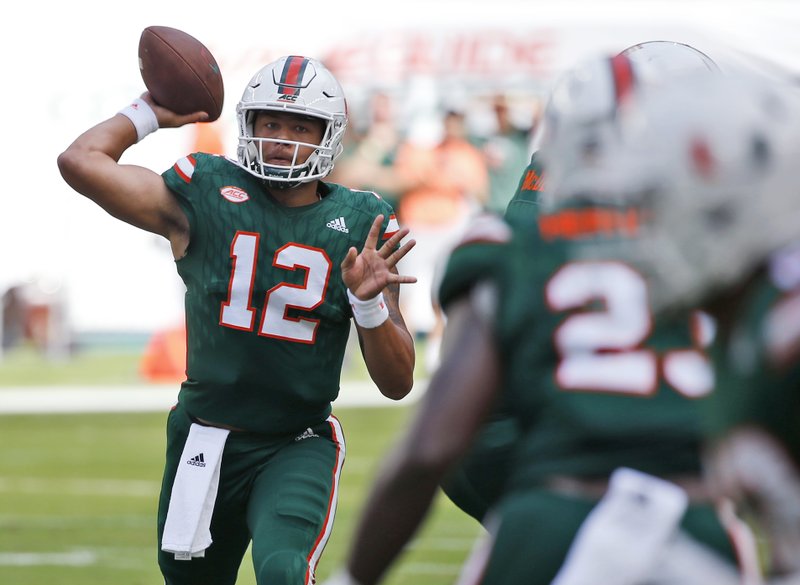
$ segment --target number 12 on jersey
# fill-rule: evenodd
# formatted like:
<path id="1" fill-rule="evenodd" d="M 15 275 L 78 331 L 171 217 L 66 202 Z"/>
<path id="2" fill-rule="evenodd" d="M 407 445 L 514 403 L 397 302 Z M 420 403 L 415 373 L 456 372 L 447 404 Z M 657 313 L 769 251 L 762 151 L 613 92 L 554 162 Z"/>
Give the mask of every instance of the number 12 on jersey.
<path id="1" fill-rule="evenodd" d="M 261 321 L 258 330 L 258 335 L 313 345 L 320 320 L 301 317 L 288 317 L 287 312 L 289 308 L 311 311 L 323 303 L 328 286 L 332 267 L 332 262 L 324 250 L 294 243 L 287 243 L 276 251 L 273 257 L 272 265 L 289 271 L 304 270 L 306 274 L 302 285 L 280 282 L 265 292 Z M 227 300 L 221 304 L 220 325 L 244 331 L 253 331 L 257 310 L 253 305 L 253 298 L 261 233 L 238 231 L 233 239 L 230 248 L 232 267 L 229 283 Z"/>

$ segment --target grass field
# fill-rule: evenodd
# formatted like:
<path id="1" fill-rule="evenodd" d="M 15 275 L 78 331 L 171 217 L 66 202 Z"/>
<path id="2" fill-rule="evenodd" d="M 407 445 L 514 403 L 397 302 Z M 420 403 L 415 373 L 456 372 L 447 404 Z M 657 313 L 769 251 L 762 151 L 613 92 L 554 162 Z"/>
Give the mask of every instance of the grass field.
<path id="1" fill-rule="evenodd" d="M 95 346 L 83 348 L 67 358 L 50 360 L 46 359 L 32 347 L 28 346 L 17 347 L 0 356 L 0 388 L 11 386 L 36 386 L 59 385 L 72 386 L 123 385 L 138 385 L 145 382 L 139 372 L 141 356 L 145 347 L 138 345 L 119 345 L 107 347 Z M 342 380 L 357 379 L 368 379 L 366 367 L 357 349 L 352 345 L 347 354 L 342 374 Z M 424 372 L 424 346 L 421 342 L 417 350 L 417 372 Z"/>
<path id="2" fill-rule="evenodd" d="M 155 559 L 155 510 L 163 459 L 165 413 L 128 413 L 122 414 L 30 415 L 0 416 L 0 584 L 19 585 L 152 585 L 161 581 Z M 318 577 L 323 579 L 341 563 L 359 511 L 380 462 L 412 413 L 412 407 L 336 409 L 345 430 L 348 449 L 335 528 L 319 567 Z M 439 498 L 429 521 L 387 579 L 387 585 L 428 585 L 452 583 L 481 528 L 444 498 Z M 0 364 L 0 386 L 57 383 L 79 385 L 139 383 L 131 357 L 107 352 L 82 356 L 80 363 L 45 364 L 39 358 L 22 351 Z M 239 584 L 254 585 L 249 555 L 243 563 Z M 349 376 L 361 376 L 355 364 Z"/>

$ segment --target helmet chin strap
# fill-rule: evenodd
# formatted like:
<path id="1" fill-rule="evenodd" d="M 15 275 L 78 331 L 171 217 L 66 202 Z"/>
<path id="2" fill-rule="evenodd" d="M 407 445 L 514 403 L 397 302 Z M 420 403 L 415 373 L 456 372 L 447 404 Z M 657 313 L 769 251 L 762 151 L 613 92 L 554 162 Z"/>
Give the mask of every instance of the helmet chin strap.
<path id="1" fill-rule="evenodd" d="M 268 179 L 262 179 L 262 181 L 268 190 L 278 190 L 285 191 L 297 188 L 304 183 L 301 181 L 294 181 L 288 182 L 280 181 L 276 181 Z"/>

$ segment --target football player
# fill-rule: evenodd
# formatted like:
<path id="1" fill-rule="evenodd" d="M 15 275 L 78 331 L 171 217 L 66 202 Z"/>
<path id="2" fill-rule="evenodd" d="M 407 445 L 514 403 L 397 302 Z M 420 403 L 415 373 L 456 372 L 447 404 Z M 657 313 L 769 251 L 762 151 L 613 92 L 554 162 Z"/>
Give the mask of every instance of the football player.
<path id="1" fill-rule="evenodd" d="M 188 347 L 186 378 L 167 423 L 166 463 L 158 515 L 159 565 L 168 585 L 234 584 L 244 553 L 251 542 L 257 583 L 305 584 L 314 582 L 314 571 L 331 532 L 345 450 L 344 437 L 330 405 L 336 398 L 352 317 L 369 372 L 382 394 L 397 401 L 410 392 L 415 356 L 413 342 L 398 308 L 399 285 L 416 279 L 398 274 L 394 266 L 415 243 L 399 244 L 408 231 L 398 227 L 392 208 L 377 195 L 323 182 L 340 153 L 347 122 L 346 101 L 340 84 L 320 61 L 302 56 L 285 56 L 259 70 L 249 82 L 236 109 L 239 136 L 236 159 L 197 152 L 183 157 L 161 175 L 143 167 L 119 164 L 125 151 L 154 131 L 204 121 L 207 113 L 180 115 L 160 107 L 147 92 L 117 114 L 82 133 L 57 159 L 65 182 L 118 219 L 168 239 L 185 292 Z"/>
<path id="2" fill-rule="evenodd" d="M 574 168 L 587 164 L 615 142 L 615 113 L 642 87 L 657 86 L 679 76 L 719 72 L 717 65 L 702 52 L 686 44 L 669 41 L 650 41 L 631 46 L 614 56 L 586 61 L 559 78 L 548 99 L 542 123 L 537 130 L 536 151 L 520 179 L 518 189 L 507 208 L 504 219 L 512 225 L 536 223 L 543 197 L 547 198 L 543 153 L 537 151 L 543 142 L 551 149 L 560 153 L 558 161 L 551 161 L 547 179 L 552 182 L 565 182 Z M 443 491 L 458 507 L 480 521 L 502 492 L 519 433 L 514 417 L 509 414 L 510 406 L 501 403 L 491 415 L 470 451 L 442 483 Z M 472 276 L 468 271 L 450 270 L 447 277 L 457 282 L 442 284 L 451 288 L 465 278 Z M 669 343 L 667 339 L 655 341 L 660 344 Z"/>
<path id="3" fill-rule="evenodd" d="M 468 258 L 481 254 L 479 277 L 440 292 L 449 316 L 441 366 L 431 381 L 418 415 L 379 477 L 362 516 L 345 570 L 332 582 L 369 585 L 377 582 L 422 521 L 440 480 L 464 454 L 499 400 L 509 405 L 521 431 L 506 487 L 486 520 L 491 538 L 465 568 L 463 583 L 535 584 L 742 583 L 736 561 L 755 554 L 737 523 L 723 524 L 702 476 L 703 419 L 713 390 L 713 377 L 704 347 L 703 321 L 688 309 L 655 319 L 650 309 L 651 290 L 644 275 L 627 259 L 649 217 L 646 196 L 693 161 L 661 156 L 665 145 L 654 139 L 648 149 L 615 147 L 573 169 L 583 175 L 549 187 L 554 195 L 535 223 L 516 226 L 510 239 L 507 226 L 481 227 L 450 257 L 450 270 L 464 272 L 476 264 Z M 714 92 L 683 79 L 675 81 L 688 95 L 709 95 L 692 113 L 735 127 L 737 107 L 723 108 L 730 86 Z M 637 108 L 638 96 L 614 124 L 622 132 L 650 120 L 648 111 Z M 664 123 L 691 127 L 696 117 L 684 115 L 678 107 Z M 751 196 L 758 197 L 764 185 L 756 184 Z M 472 247 L 491 239 L 495 244 Z"/>
<path id="4" fill-rule="evenodd" d="M 634 257 L 652 284 L 654 305 L 661 312 L 674 311 L 690 304 L 701 305 L 717 319 L 718 331 L 711 353 L 717 374 L 717 388 L 710 401 L 707 419 L 710 437 L 707 466 L 710 483 L 717 498 L 725 498 L 767 538 L 764 572 L 775 578 L 793 574 L 800 580 L 800 394 L 800 202 L 795 168 L 800 152 L 800 97 L 794 87 L 754 79 L 747 87 L 728 87 L 728 107 L 739 122 L 714 124 L 725 119 L 714 117 L 698 119 L 688 135 L 667 123 L 643 136 L 639 143 L 644 149 L 656 139 L 673 141 L 672 155 L 692 162 L 682 174 L 662 178 L 666 188 L 648 202 L 653 214 Z M 651 119 L 671 115 L 690 101 L 673 95 L 650 99 Z M 705 123 L 710 129 L 700 141 L 696 129 Z M 743 103 L 740 94 L 752 96 Z"/>

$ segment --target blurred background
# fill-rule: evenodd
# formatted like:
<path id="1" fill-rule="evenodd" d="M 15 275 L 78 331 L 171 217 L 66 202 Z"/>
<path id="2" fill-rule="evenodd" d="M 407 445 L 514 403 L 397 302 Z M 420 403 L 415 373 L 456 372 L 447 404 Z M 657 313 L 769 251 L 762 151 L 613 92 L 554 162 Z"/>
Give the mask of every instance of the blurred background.
<path id="1" fill-rule="evenodd" d="M 345 85 L 351 117 L 346 150 L 331 178 L 354 188 L 375 189 L 391 202 L 420 243 L 401 268 L 420 277 L 420 283 L 403 290 L 406 315 L 418 338 L 424 339 L 437 323 L 429 302 L 432 268 L 468 213 L 481 205 L 502 211 L 529 156 L 530 138 L 548 85 L 561 70 L 596 52 L 615 52 L 640 41 L 666 39 L 690 43 L 726 67 L 756 67 L 795 77 L 800 67 L 800 6 L 790 1 L 676 1 L 562 2 L 445 0 L 364 3 L 354 0 L 261 5 L 258 10 L 202 1 L 184 5 L 144 0 L 114 17 L 104 3 L 80 1 L 69 3 L 24 3 L 7 22 L 0 43 L 5 60 L 3 172 L 9 180 L 0 203 L 0 293 L 3 307 L 1 360 L 20 345 L 32 346 L 50 359 L 61 359 L 94 345 L 126 344 L 143 349 L 158 334 L 161 342 L 182 325 L 182 288 L 165 241 L 118 222 L 75 193 L 59 178 L 55 158 L 81 131 L 111 115 L 144 90 L 137 66 L 137 45 L 142 28 L 154 24 L 178 27 L 201 39 L 217 57 L 225 79 L 226 99 L 222 118 L 213 124 L 159 132 L 125 154 L 123 161 L 165 171 L 178 157 L 197 149 L 235 156 L 236 131 L 235 106 L 247 81 L 259 67 L 284 54 L 308 54 L 323 60 Z"/>
<path id="2" fill-rule="evenodd" d="M 188 4 L 143 0 L 127 5 L 77 0 L 70 2 L 25 2 L 4 17 L 0 49 L 5 61 L 0 162 L 6 182 L 0 201 L 0 332 L 0 582 L 17 585 L 113 583 L 135 585 L 157 582 L 154 511 L 163 460 L 164 417 L 183 373 L 183 290 L 166 241 L 117 221 L 71 190 L 60 178 L 55 159 L 80 132 L 114 114 L 145 89 L 138 72 L 137 47 L 143 27 L 160 24 L 182 29 L 206 43 L 222 68 L 227 96 L 221 119 L 212 124 L 160 131 L 126 152 L 121 161 L 163 171 L 188 152 L 200 150 L 235 156 L 236 134 L 235 107 L 246 83 L 260 67 L 284 54 L 305 54 L 323 60 L 344 85 L 351 114 L 345 149 L 331 179 L 354 188 L 376 190 L 390 201 L 419 244 L 400 268 L 421 280 L 401 292 L 405 315 L 418 341 L 418 382 L 410 399 L 393 408 L 368 400 L 375 395 L 355 346 L 347 360 L 337 412 L 348 434 L 348 456 L 336 528 L 319 569 L 322 580 L 340 563 L 358 511 L 384 454 L 402 428 L 436 360 L 434 339 L 441 324 L 429 302 L 436 265 L 471 213 L 484 207 L 503 212 L 530 157 L 531 141 L 548 87 L 562 70 L 599 53 L 615 53 L 639 41 L 670 40 L 692 44 L 725 68 L 758 68 L 768 74 L 800 79 L 800 4 L 794 1 L 760 0 L 745 1 L 411 0 L 390 3 L 341 0 L 246 4 L 200 0 Z M 471 549 L 481 527 L 445 500 L 387 581 L 388 585 L 450 583 Z M 252 570 L 245 560 L 240 584 L 252 584 Z"/>

